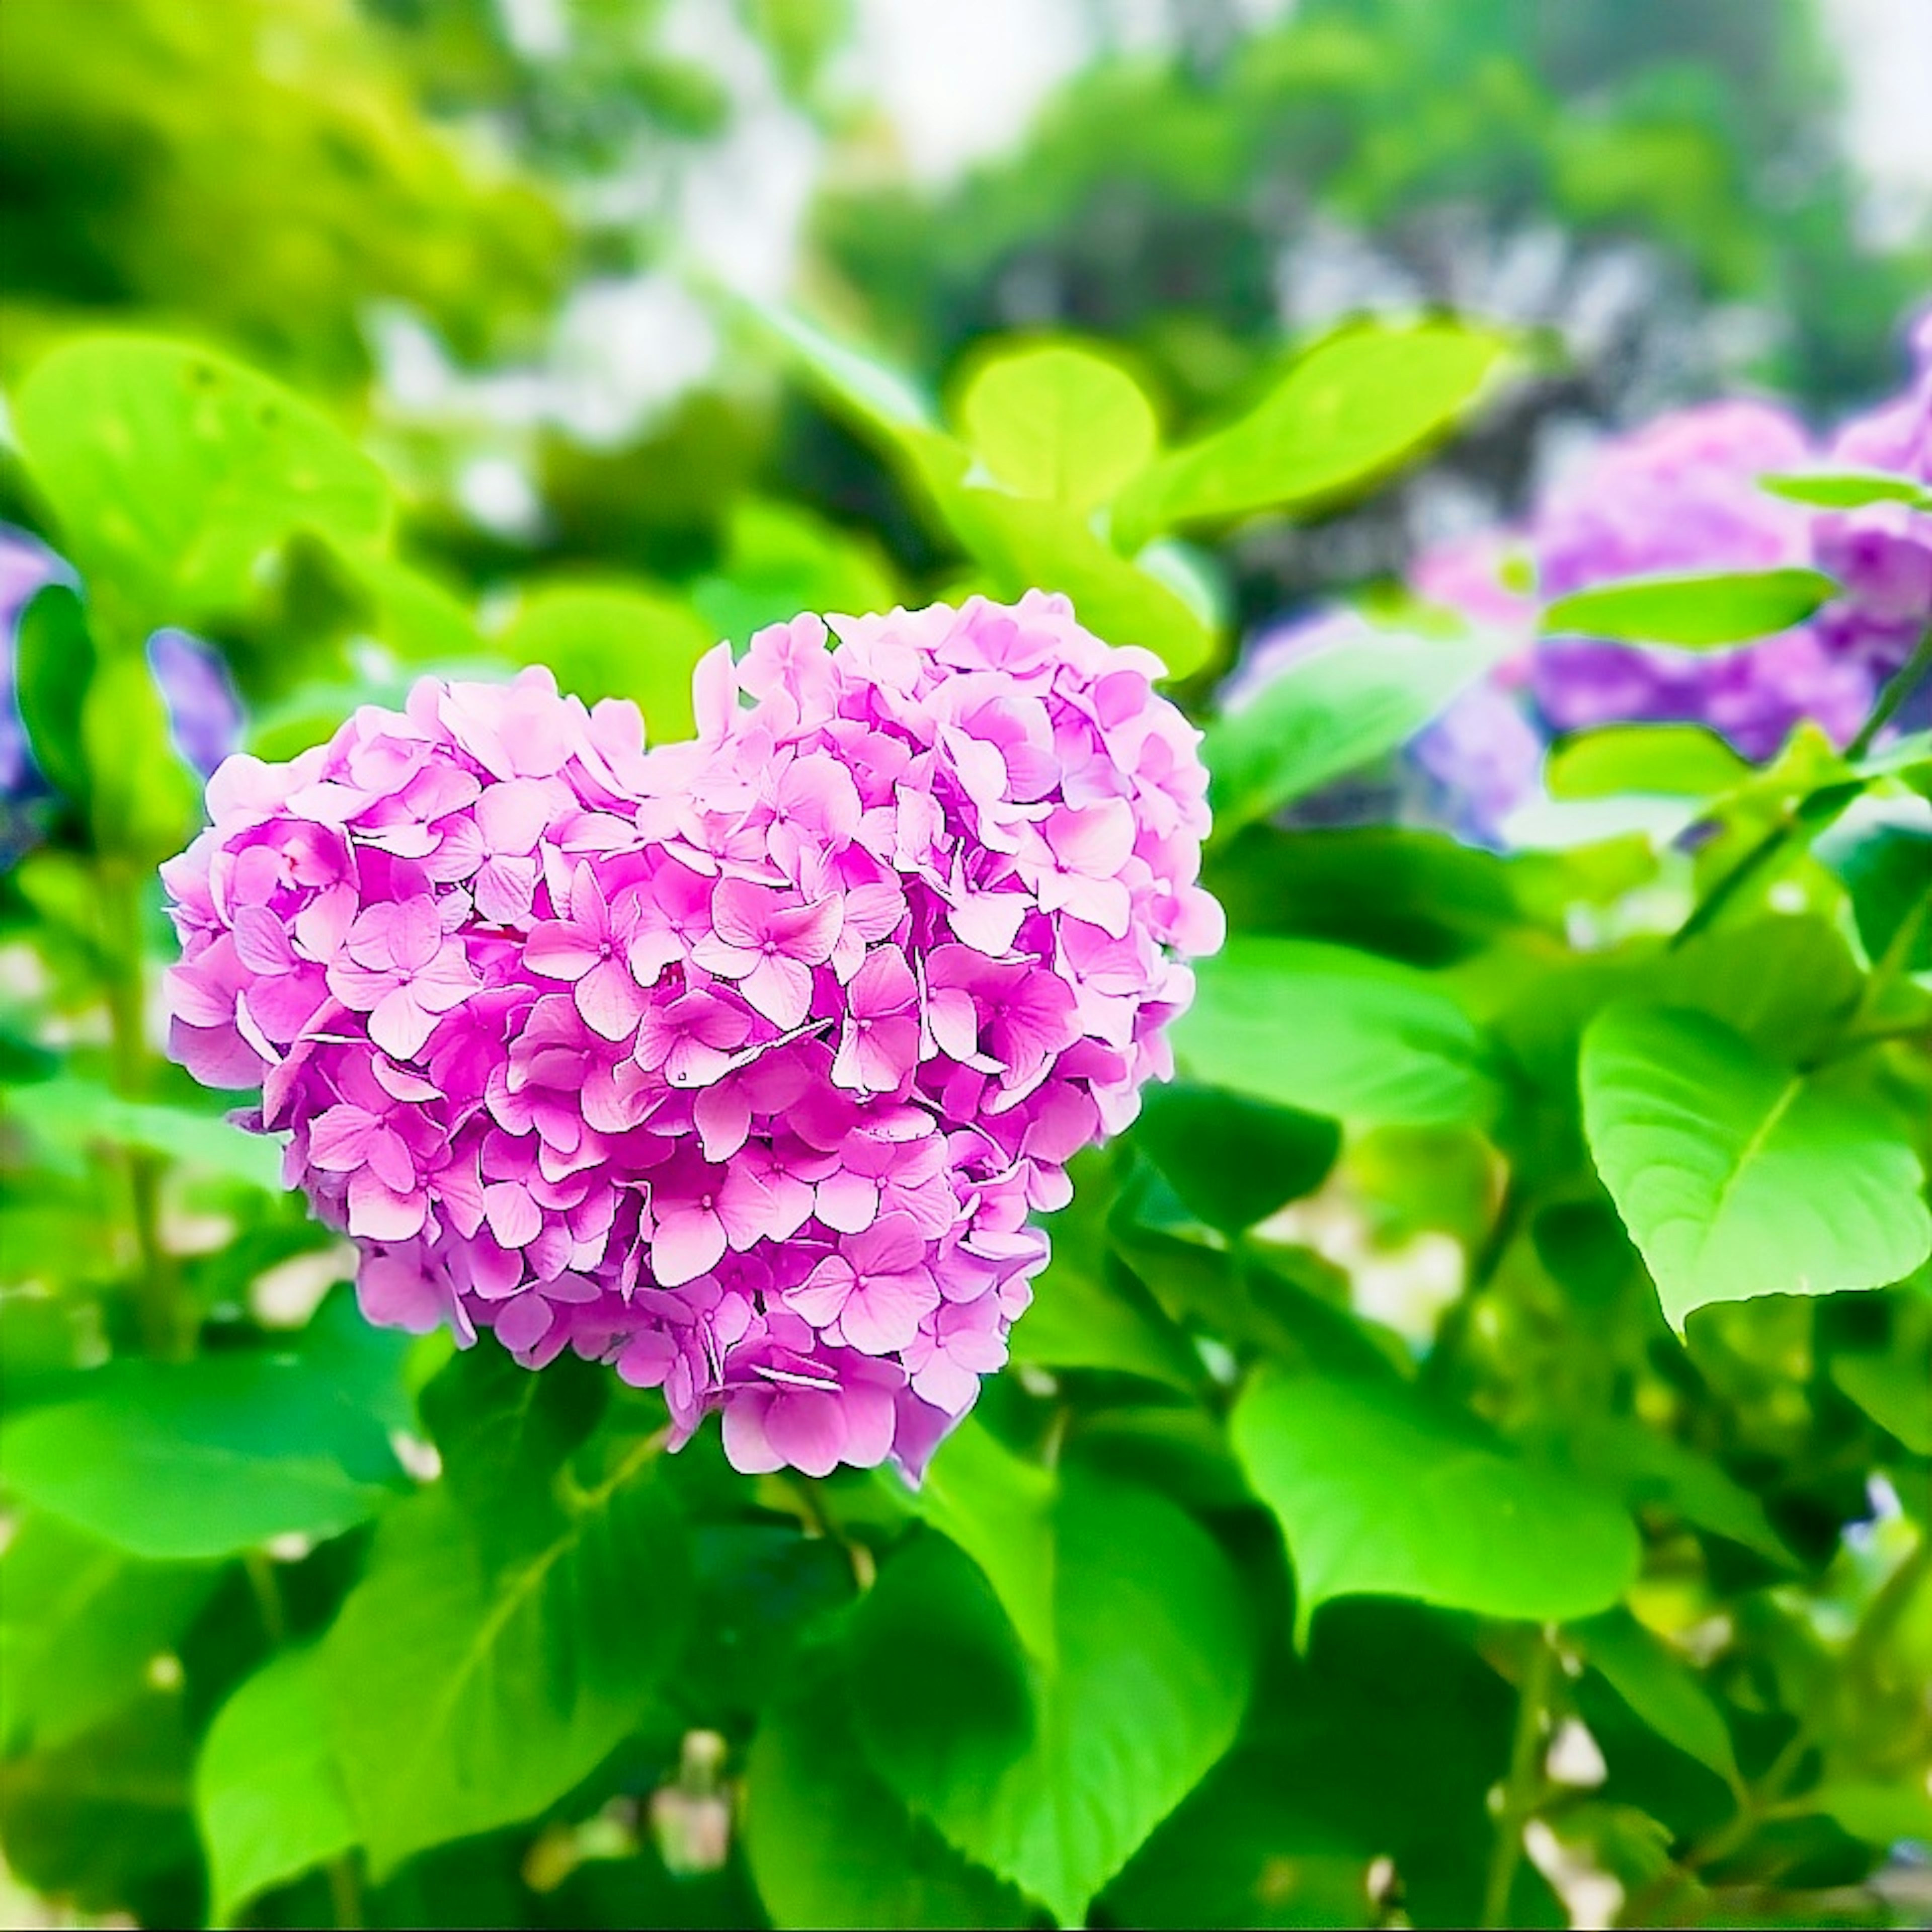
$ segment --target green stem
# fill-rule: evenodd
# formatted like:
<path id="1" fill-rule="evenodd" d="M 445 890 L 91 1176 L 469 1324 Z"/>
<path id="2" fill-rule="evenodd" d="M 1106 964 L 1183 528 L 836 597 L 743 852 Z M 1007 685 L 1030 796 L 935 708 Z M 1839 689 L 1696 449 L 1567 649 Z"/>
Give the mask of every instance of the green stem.
<path id="1" fill-rule="evenodd" d="M 333 1921 L 339 1932 L 358 1932 L 366 1922 L 361 1882 L 354 1853 L 346 1853 L 328 1862 L 325 1868 L 331 1897 Z"/>
<path id="2" fill-rule="evenodd" d="M 115 1090 L 124 1098 L 138 1100 L 147 1090 L 151 1064 L 145 1034 L 145 988 L 139 891 L 134 878 L 124 866 L 109 860 L 100 867 L 100 890 L 111 1036 L 112 1076 Z M 160 1207 L 164 1161 L 152 1150 L 130 1148 L 124 1152 L 140 1276 L 135 1294 L 142 1342 L 149 1353 L 166 1360 L 185 1353 L 176 1270 L 161 1238 Z"/>
<path id="3" fill-rule="evenodd" d="M 1932 670 L 1932 628 L 1928 628 L 1905 664 L 1887 682 L 1868 719 L 1845 749 L 1847 760 L 1856 760 L 1867 753 L 1876 736 Z"/>
<path id="4" fill-rule="evenodd" d="M 1508 1773 L 1498 1815 L 1486 1882 L 1481 1923 L 1485 1928 L 1502 1928 L 1508 1924 L 1510 1896 L 1523 1851 L 1523 1830 L 1537 1806 L 1542 1788 L 1543 1731 L 1557 1661 L 1552 1632 L 1546 1627 L 1536 1631 L 1520 1685 Z"/>

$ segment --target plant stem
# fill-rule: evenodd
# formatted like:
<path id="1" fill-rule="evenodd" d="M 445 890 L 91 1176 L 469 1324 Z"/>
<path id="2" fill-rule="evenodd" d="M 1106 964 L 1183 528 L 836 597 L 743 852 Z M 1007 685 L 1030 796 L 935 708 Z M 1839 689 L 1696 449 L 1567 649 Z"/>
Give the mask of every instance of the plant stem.
<path id="1" fill-rule="evenodd" d="M 1846 748 L 1846 758 L 1855 760 L 1868 752 L 1880 730 L 1891 720 L 1917 686 L 1932 670 L 1932 627 L 1928 628 L 1904 666 L 1887 682 L 1868 718 Z"/>
<path id="2" fill-rule="evenodd" d="M 100 892 L 112 1044 L 113 1084 L 122 1097 L 138 1100 L 147 1089 L 149 1066 L 145 1034 L 145 993 L 140 902 L 135 879 L 124 865 L 107 860 L 100 868 Z M 166 1360 L 184 1353 L 175 1266 L 162 1241 L 160 1227 L 160 1192 L 164 1162 L 148 1149 L 126 1148 L 124 1151 L 139 1270 L 136 1301 L 142 1337 L 148 1353 Z"/>
<path id="3" fill-rule="evenodd" d="M 1510 1892 L 1523 1851 L 1523 1831 L 1539 1799 L 1542 1782 L 1543 1729 L 1557 1660 L 1552 1632 L 1546 1627 L 1536 1630 L 1520 1684 L 1508 1773 L 1498 1813 L 1486 1882 L 1481 1923 L 1486 1929 L 1507 1926 Z"/>
<path id="4" fill-rule="evenodd" d="M 339 1932 L 358 1932 L 366 1922 L 361 1883 L 354 1853 L 350 1852 L 328 1862 L 325 1868 L 331 1897 L 333 1921 Z"/>

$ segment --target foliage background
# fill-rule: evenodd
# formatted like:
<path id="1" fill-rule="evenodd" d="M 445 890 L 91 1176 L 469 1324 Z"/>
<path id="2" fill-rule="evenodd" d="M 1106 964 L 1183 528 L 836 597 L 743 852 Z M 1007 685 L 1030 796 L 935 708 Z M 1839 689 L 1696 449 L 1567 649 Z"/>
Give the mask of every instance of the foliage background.
<path id="1" fill-rule="evenodd" d="M 560 1362 L 543 1376 L 362 1326 L 341 1250 L 281 1193 L 269 1154 L 155 1053 L 155 863 L 194 822 L 193 790 L 140 660 L 148 629 L 183 623 L 220 650 L 246 704 L 250 744 L 285 757 L 418 670 L 536 659 L 644 703 L 655 736 L 678 736 L 692 656 L 801 609 L 1064 582 L 1096 628 L 1158 640 L 1203 718 L 1254 622 L 1320 592 L 1395 574 L 1418 546 L 1516 508 L 1563 449 L 1662 406 L 1760 383 L 1828 416 L 1895 382 L 1893 331 L 1932 284 L 1932 236 L 1909 219 L 1873 234 L 1831 38 L 1808 0 L 1308 0 L 1291 13 L 1206 2 L 1040 10 L 1072 38 L 1069 80 L 1004 149 L 946 173 L 893 106 L 891 10 L 834 0 L 12 0 L 0 9 L 0 519 L 45 534 L 87 579 L 23 621 L 21 704 L 46 783 L 8 802 L 0 1842 L 27 1916 L 128 1914 L 144 1923 L 457 1924 L 1919 1922 L 1928 1910 L 1932 1299 L 1913 1243 L 1931 1099 L 1922 845 L 1854 811 L 1923 798 L 1918 764 L 1843 760 L 1801 735 L 1768 770 L 1682 779 L 1699 840 L 1655 836 L 1640 811 L 1558 851 L 1498 856 L 1418 829 L 1287 830 L 1268 811 L 1393 752 L 1441 659 L 1366 668 L 1328 694 L 1326 749 L 1210 738 L 1226 826 L 1210 862 L 1237 934 L 1184 1039 L 1186 1081 L 1116 1146 L 1085 1158 L 1015 1364 L 925 1487 L 850 1472 L 821 1483 L 733 1475 L 708 1432 L 674 1462 L 654 1454 L 652 1402 Z M 1144 386 L 1171 448 L 1280 394 L 1290 350 L 1360 309 L 1446 304 L 1514 331 L 1479 410 L 1406 377 L 1414 413 L 1329 451 L 1329 484 L 1288 466 L 1216 511 L 1142 505 L 1153 548 L 1097 539 L 1044 488 L 986 502 L 950 468 L 950 428 L 987 454 L 970 398 L 1042 333 L 1090 338 Z M 1734 1240 L 1681 1339 L 1606 1192 L 1618 1068 L 1715 1067 L 1706 1094 L 1788 1081 L 1815 1130 L 1746 1218 L 1778 1238 Z M 170 442 L 166 375 L 92 398 L 31 370 L 103 329 L 136 328 L 234 358 L 301 393 L 290 436 Z M 1616 796 L 1649 790 L 1655 741 L 1626 739 L 1598 761 Z M 345 467 L 345 502 L 279 495 L 292 454 Z M 1858 1251 L 1837 1213 L 1874 1174 L 1892 1230 Z M 1819 1253 L 1864 1292 L 1776 1293 Z M 148 409 L 145 441 L 116 455 L 103 424 Z"/>

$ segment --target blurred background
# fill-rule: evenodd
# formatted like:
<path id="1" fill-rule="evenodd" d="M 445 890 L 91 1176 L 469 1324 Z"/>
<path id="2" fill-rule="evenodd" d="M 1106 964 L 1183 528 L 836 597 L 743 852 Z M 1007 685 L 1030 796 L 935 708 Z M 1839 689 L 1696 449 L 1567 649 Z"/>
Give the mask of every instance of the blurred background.
<path id="1" fill-rule="evenodd" d="M 171 632 L 149 646 L 181 752 L 206 770 L 236 742 L 285 758 L 371 696 L 391 700 L 408 664 L 539 656 L 583 685 L 610 626 L 524 625 L 547 587 L 597 592 L 626 622 L 736 639 L 794 611 L 920 602 L 962 580 L 960 553 L 872 445 L 794 372 L 772 319 L 782 304 L 868 348 L 931 395 L 956 396 L 984 338 L 1036 330 L 1103 337 L 1131 362 L 1178 435 L 1227 418 L 1264 392 L 1290 346 L 1352 314 L 1443 305 L 1520 328 L 1538 352 L 1466 434 L 1364 506 L 1247 519 L 1187 566 L 1234 641 L 1402 571 L 1418 554 L 1510 521 L 1605 438 L 1682 404 L 1762 389 L 1826 426 L 1899 388 L 1903 323 L 1932 284 L 1932 0 L 0 0 L 0 396 L 68 337 L 116 326 L 201 342 L 290 383 L 351 429 L 404 489 L 397 570 L 383 578 L 299 538 L 251 598 L 199 625 L 218 656 Z M 0 1027 L 8 1075 L 104 1037 L 94 956 L 81 818 L 31 764 L 10 701 L 0 704 L 0 992 L 39 1008 L 32 1028 Z M 250 1169 L 259 1200 L 246 1226 L 182 1211 L 167 1231 L 200 1311 L 293 1328 L 340 1274 L 340 1253 Z M 47 1252 L 88 1291 L 128 1271 L 94 1194 L 30 1172 L 8 1210 L 9 1260 Z M 1 416 L 0 623 L 56 571 Z M 46 1305 L 14 1297 L 6 1334 L 10 1401 L 43 1359 L 99 1359 L 118 1340 L 40 1334 Z M 1459 1286 L 1450 1243 L 1447 1280 L 1408 1266 L 1373 1312 L 1424 1332 Z M 56 1923 L 9 1882 L 0 1918 Z M 85 1303 L 86 1321 L 121 1320 L 112 1295 Z"/>
<path id="2" fill-rule="evenodd" d="M 1240 403 L 1292 338 L 1353 311 L 1440 302 L 1548 331 L 1556 352 L 1448 458 L 1358 515 L 1247 526 L 1222 556 L 1233 612 L 1251 622 L 1509 512 L 1603 430 L 1719 391 L 1765 384 L 1830 418 L 1896 386 L 1899 320 L 1932 279 L 1932 8 L 1906 0 L 9 0 L 0 10 L 0 381 L 10 381 L 64 333 L 117 321 L 203 339 L 315 392 L 354 419 L 412 490 L 412 560 L 455 584 L 484 587 L 542 567 L 639 573 L 691 588 L 706 620 L 736 630 L 745 586 L 793 590 L 826 516 L 854 533 L 850 572 L 886 566 L 920 589 L 944 584 L 946 560 L 869 453 L 783 376 L 754 305 L 790 299 L 942 388 L 987 331 L 1054 328 L 1107 335 L 1129 350 L 1179 425 Z M 276 698 L 276 652 L 233 640 L 248 698 Z M 0 518 L 30 518 L 12 482 L 0 482 Z"/>

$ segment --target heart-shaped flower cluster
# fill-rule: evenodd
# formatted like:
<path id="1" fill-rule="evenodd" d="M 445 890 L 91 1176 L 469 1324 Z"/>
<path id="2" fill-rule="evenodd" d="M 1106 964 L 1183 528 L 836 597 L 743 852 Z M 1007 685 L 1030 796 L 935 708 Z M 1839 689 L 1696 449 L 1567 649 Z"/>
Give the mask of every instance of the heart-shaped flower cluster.
<path id="1" fill-rule="evenodd" d="M 422 1330 L 446 1323 L 466 1344 L 485 1327 L 532 1369 L 568 1348 L 664 1394 L 680 1441 L 715 1407 L 741 1470 L 897 1462 L 915 1472 L 997 1366 L 1048 1250 L 1028 1214 L 1065 1204 L 1070 1156 L 1132 1120 L 1142 1083 L 1169 1071 L 1160 1028 L 1191 997 L 1188 956 L 1219 943 L 1219 909 L 1196 883 L 1208 816 L 1196 732 L 1150 686 L 1159 661 L 1095 639 L 1060 599 L 1031 592 L 1015 608 L 982 602 L 839 622 L 839 649 L 812 616 L 761 632 L 740 664 L 721 646 L 698 668 L 695 740 L 647 750 L 634 706 L 562 698 L 542 670 L 502 686 L 419 682 L 401 713 L 370 707 L 288 766 L 231 759 L 208 786 L 213 826 L 164 871 L 185 956 L 170 975 L 173 1052 L 208 1084 L 263 1090 L 251 1126 L 290 1134 L 286 1174 L 362 1250 L 358 1292 L 370 1320 Z"/>

